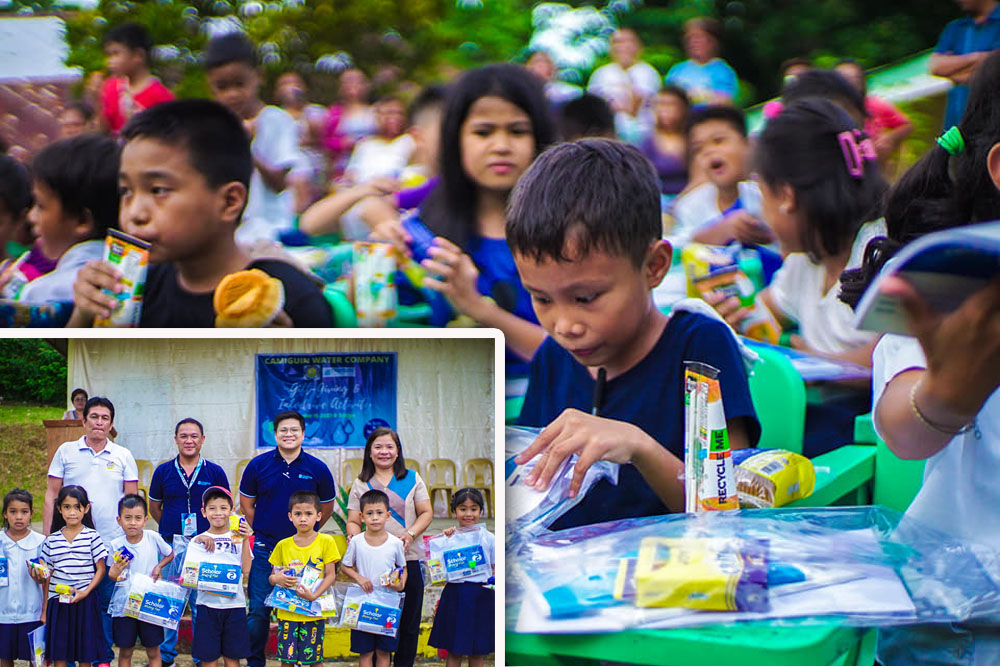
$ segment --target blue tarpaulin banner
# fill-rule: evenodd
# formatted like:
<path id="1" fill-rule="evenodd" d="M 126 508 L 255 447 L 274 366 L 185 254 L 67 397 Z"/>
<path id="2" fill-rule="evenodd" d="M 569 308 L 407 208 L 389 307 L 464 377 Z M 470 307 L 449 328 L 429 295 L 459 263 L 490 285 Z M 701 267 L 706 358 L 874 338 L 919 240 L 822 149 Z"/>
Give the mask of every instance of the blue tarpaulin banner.
<path id="1" fill-rule="evenodd" d="M 368 435 L 381 425 L 396 429 L 397 359 L 394 352 L 339 354 L 256 354 L 256 447 L 267 448 L 276 446 L 272 418 L 281 411 L 296 410 L 306 418 L 305 447 L 364 447 Z"/>

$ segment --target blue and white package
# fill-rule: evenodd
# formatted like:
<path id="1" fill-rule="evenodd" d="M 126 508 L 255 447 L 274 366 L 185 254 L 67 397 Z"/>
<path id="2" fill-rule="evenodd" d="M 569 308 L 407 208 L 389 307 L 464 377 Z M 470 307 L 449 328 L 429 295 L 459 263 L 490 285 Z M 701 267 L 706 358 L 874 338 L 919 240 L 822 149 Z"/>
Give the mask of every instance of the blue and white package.
<path id="1" fill-rule="evenodd" d="M 397 637 L 404 594 L 376 586 L 372 593 L 365 593 L 359 585 L 353 584 L 347 588 L 343 602 L 339 625 L 360 631 L 392 637 Z"/>
<path id="2" fill-rule="evenodd" d="M 8 558 L 0 556 L 0 587 L 5 587 L 9 585 Z"/>
<path id="3" fill-rule="evenodd" d="M 477 525 L 458 529 L 450 536 L 443 535 L 425 536 L 425 549 L 428 557 L 427 565 L 432 583 L 455 582 L 466 580 L 481 575 L 489 576 L 492 572 L 492 559 L 482 526 Z"/>
<path id="4" fill-rule="evenodd" d="M 123 612 L 125 616 L 168 629 L 176 630 L 180 621 L 189 592 L 176 584 L 161 580 L 154 581 L 150 576 L 135 573 L 127 582 L 127 595 Z"/>
<path id="5" fill-rule="evenodd" d="M 200 543 L 192 542 L 186 551 L 184 565 L 181 573 L 180 584 L 186 587 L 234 598 L 242 585 L 242 576 L 240 558 L 237 554 L 221 551 L 208 552 Z"/>
<path id="6" fill-rule="evenodd" d="M 311 617 L 318 617 L 323 615 L 323 611 L 318 600 L 311 602 L 300 596 L 295 590 L 278 586 L 274 586 L 271 592 L 266 598 L 264 602 L 266 606 Z"/>

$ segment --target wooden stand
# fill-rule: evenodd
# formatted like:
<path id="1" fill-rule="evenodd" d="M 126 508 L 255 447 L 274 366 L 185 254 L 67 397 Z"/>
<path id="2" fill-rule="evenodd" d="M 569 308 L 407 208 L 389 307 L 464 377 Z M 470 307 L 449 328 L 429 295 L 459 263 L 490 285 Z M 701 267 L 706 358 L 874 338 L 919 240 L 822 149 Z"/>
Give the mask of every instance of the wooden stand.
<path id="1" fill-rule="evenodd" d="M 43 420 L 46 431 L 47 459 L 46 466 L 46 473 L 55 453 L 59 446 L 65 442 L 77 440 L 84 435 L 83 420 L 75 419 Z"/>

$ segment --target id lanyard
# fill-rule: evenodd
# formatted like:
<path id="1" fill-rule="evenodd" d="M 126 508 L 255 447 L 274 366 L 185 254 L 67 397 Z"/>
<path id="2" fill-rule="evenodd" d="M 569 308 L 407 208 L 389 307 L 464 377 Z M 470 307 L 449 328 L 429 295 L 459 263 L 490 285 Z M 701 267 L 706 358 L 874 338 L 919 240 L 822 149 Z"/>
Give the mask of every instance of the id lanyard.
<path id="1" fill-rule="evenodd" d="M 179 457 L 174 459 L 175 468 L 179 476 L 187 491 L 187 506 L 188 514 L 192 514 L 191 503 L 191 489 L 197 478 L 204 459 L 199 458 L 199 461 L 194 470 L 189 481 L 185 475 L 183 470 L 179 464 Z"/>

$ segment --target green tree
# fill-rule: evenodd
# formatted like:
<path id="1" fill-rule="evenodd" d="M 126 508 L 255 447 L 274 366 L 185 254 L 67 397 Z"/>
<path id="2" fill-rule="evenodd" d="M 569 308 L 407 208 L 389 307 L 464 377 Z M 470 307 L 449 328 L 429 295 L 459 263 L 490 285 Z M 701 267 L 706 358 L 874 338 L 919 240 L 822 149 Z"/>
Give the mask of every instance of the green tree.
<path id="1" fill-rule="evenodd" d="M 5 401 L 14 401 L 57 406 L 65 405 L 66 400 L 67 376 L 67 360 L 57 351 L 41 339 L 0 339 L 0 398 Z"/>

